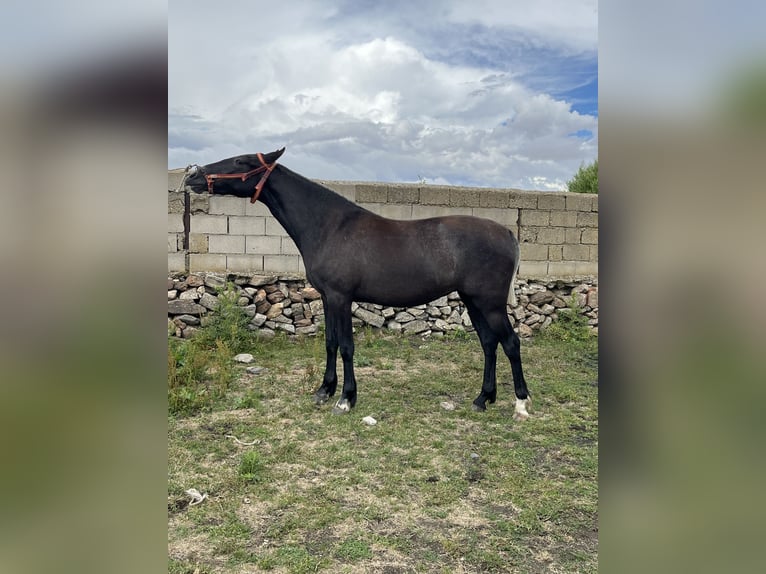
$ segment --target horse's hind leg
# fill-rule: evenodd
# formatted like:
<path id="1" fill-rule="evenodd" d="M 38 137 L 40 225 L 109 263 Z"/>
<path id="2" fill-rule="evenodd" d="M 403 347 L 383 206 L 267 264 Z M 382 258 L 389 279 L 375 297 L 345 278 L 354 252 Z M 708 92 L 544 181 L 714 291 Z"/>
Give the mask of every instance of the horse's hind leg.
<path id="1" fill-rule="evenodd" d="M 477 411 L 485 411 L 487 402 L 493 404 L 496 399 L 496 356 L 498 339 L 489 326 L 481 313 L 476 307 L 471 299 L 461 293 L 461 298 L 466 305 L 469 315 L 478 335 L 485 357 L 482 389 L 479 395 L 473 402 L 473 409 Z"/>
<path id="2" fill-rule="evenodd" d="M 523 372 L 520 351 L 520 339 L 513 329 L 508 318 L 505 307 L 505 303 L 494 305 L 479 301 L 474 302 L 486 323 L 499 341 L 510 362 L 514 384 L 516 398 L 514 420 L 524 420 L 528 418 L 527 406 L 529 402 L 529 395 Z"/>

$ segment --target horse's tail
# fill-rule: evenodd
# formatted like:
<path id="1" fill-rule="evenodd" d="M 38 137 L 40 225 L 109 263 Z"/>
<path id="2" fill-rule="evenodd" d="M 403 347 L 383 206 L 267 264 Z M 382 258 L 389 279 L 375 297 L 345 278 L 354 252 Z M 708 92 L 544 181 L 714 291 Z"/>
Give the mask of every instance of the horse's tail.
<path id="1" fill-rule="evenodd" d="M 515 282 L 520 262 L 520 251 L 519 244 L 513 233 L 509 231 L 515 252 L 514 257 L 514 267 L 511 279 L 507 301 L 513 309 L 518 304 L 515 292 Z"/>

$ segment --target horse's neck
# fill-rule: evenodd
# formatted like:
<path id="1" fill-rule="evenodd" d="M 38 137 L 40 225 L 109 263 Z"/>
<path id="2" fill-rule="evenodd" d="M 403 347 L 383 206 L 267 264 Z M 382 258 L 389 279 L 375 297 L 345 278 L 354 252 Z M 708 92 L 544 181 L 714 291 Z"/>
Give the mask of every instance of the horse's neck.
<path id="1" fill-rule="evenodd" d="M 337 228 L 338 224 L 346 215 L 364 210 L 336 193 L 293 172 L 279 165 L 268 181 L 269 188 L 261 197 L 263 202 L 294 241 L 306 260 L 327 235 Z"/>

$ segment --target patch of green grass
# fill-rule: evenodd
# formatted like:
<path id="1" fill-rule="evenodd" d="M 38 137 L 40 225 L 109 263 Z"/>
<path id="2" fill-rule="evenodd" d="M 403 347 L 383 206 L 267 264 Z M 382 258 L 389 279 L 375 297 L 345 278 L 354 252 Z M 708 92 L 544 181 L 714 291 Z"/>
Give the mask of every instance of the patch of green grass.
<path id="1" fill-rule="evenodd" d="M 169 498 L 177 501 L 191 485 L 211 495 L 201 506 L 174 509 L 168 540 L 178 573 L 194 564 L 215 564 L 215 571 L 234 572 L 254 567 L 287 572 L 339 572 L 401 570 L 418 572 L 501 571 L 510 564 L 519 571 L 596 572 L 597 560 L 598 443 L 597 338 L 580 330 L 576 321 L 568 330 L 522 341 L 522 359 L 532 398 L 529 420 L 520 424 L 512 419 L 514 400 L 509 361 L 498 355 L 498 401 L 483 414 L 471 411 L 471 402 L 481 386 L 483 354 L 475 334 L 426 341 L 366 330 L 356 333 L 357 351 L 370 363 L 358 372 L 358 404 L 348 416 L 332 416 L 330 407 L 315 408 L 309 395 L 323 372 L 324 342 L 313 338 L 294 340 L 278 336 L 246 349 L 270 372 L 257 377 L 235 377 L 224 393 L 213 396 L 209 407 L 190 417 L 169 417 Z M 239 446 L 225 435 L 259 441 L 254 447 Z M 371 428 L 360 421 L 369 414 L 379 422 Z M 457 408 L 446 411 L 439 404 L 448 398 Z M 193 552 L 184 549 L 185 540 L 193 541 Z"/>

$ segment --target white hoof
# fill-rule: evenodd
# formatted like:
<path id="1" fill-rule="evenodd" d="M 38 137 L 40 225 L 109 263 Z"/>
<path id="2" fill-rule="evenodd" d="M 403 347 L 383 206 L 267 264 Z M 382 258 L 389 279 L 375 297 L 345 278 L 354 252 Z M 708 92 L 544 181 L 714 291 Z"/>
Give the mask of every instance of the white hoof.
<path id="1" fill-rule="evenodd" d="M 527 407 L 528 399 L 518 399 L 517 397 L 515 405 L 513 419 L 519 421 L 527 420 L 529 418 L 529 414 L 527 411 Z"/>
<path id="2" fill-rule="evenodd" d="M 335 405 L 333 409 L 333 414 L 342 414 L 349 413 L 351 409 L 351 406 L 348 400 L 340 399 Z"/>

